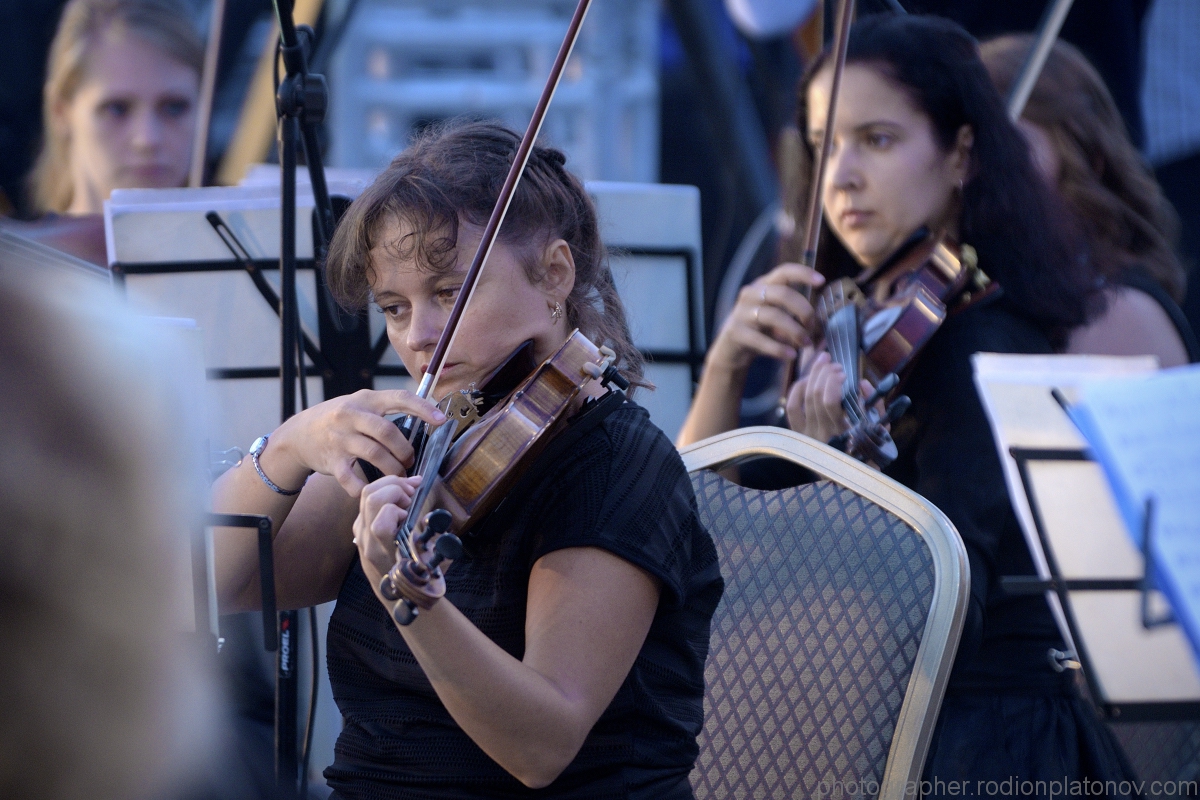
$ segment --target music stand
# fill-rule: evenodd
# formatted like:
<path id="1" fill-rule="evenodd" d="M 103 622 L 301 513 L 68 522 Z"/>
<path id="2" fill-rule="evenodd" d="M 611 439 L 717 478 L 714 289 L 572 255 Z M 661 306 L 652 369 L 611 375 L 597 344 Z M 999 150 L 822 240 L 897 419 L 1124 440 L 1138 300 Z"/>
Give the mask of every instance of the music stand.
<path id="1" fill-rule="evenodd" d="M 1036 479 L 1037 464 L 1072 464 L 1085 470 L 1088 477 L 1078 476 L 1094 485 L 1086 500 L 1104 506 L 1105 516 L 1116 507 L 1107 505 L 1097 478 L 1104 478 L 1088 452 L 1082 449 L 1012 447 L 1009 452 L 1016 463 L 1051 576 L 1002 576 L 1001 587 L 1011 594 L 1055 593 L 1063 609 L 1075 649 L 1074 653 L 1097 709 L 1109 720 L 1136 721 L 1200 720 L 1200 684 L 1190 649 L 1181 634 L 1163 627 L 1175 624 L 1171 616 L 1160 609 L 1161 602 L 1152 596 L 1154 584 L 1150 557 L 1152 507 L 1148 508 L 1140 553 L 1107 536 L 1103 542 L 1110 551 L 1107 563 L 1118 574 L 1077 574 L 1071 578 L 1064 571 L 1054 543 L 1057 537 L 1060 550 L 1074 550 L 1068 540 L 1073 532 L 1054 529 L 1041 510 L 1047 502 L 1054 502 L 1054 480 Z M 1113 623 L 1133 618 L 1141 627 Z M 1135 661 L 1128 658 L 1134 651 L 1139 655 Z"/>
<path id="2" fill-rule="evenodd" d="M 1069 651 L 1047 655 L 1060 668 L 1080 668 L 1097 709 L 1110 720 L 1200 719 L 1200 673 L 1188 641 L 1179 627 L 1164 623 L 1147 577 L 1143 552 L 1130 538 L 1102 468 L 1087 454 L 1087 444 L 1050 391 L 1057 387 L 1070 395 L 1078 384 L 1098 377 L 1143 374 L 1155 368 L 1153 359 L 1085 356 L 1026 356 L 1003 354 L 978 354 L 973 357 L 976 383 L 1005 468 L 1010 497 L 1038 570 L 1037 576 L 1005 576 L 1000 579 L 1004 590 L 1015 593 L 1047 593 Z"/>

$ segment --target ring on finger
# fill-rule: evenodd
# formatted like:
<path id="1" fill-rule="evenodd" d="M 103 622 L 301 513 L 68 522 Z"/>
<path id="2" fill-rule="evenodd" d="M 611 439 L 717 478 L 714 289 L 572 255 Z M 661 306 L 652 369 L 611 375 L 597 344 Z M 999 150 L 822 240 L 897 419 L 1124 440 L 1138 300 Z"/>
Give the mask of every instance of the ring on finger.
<path id="1" fill-rule="evenodd" d="M 754 321 L 757 326 L 761 327 L 760 313 L 762 309 L 762 305 L 755 307 L 754 317 Z"/>

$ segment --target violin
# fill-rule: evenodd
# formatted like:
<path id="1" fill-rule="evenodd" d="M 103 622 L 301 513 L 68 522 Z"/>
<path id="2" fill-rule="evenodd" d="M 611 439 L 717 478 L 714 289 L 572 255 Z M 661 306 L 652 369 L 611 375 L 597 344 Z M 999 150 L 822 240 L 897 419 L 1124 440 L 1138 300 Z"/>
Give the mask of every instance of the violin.
<path id="1" fill-rule="evenodd" d="M 935 235 L 922 228 L 887 261 L 854 280 L 840 279 L 823 288 L 815 307 L 831 359 L 842 366 L 846 376 L 841 401 L 851 425 L 849 431 L 834 438 L 830 444 L 850 454 L 884 467 L 898 455 L 887 426 L 904 414 L 911 402 L 903 395 L 894 397 L 881 414 L 874 406 L 894 393 L 917 354 L 946 319 L 951 307 L 962 308 L 990 293 L 995 288 L 977 265 L 977 253 L 968 245 L 957 245 L 943 233 Z M 864 377 L 876 387 L 871 397 L 864 401 L 859 392 L 859 380 Z"/>
<path id="2" fill-rule="evenodd" d="M 906 409 L 906 398 L 894 400 L 882 417 L 878 412 L 875 403 L 896 384 L 894 373 L 878 383 L 876 394 L 865 403 L 859 392 L 863 348 L 861 342 L 862 321 L 867 299 L 852 280 L 844 279 L 832 283 L 823 290 L 817 304 L 817 315 L 824 329 L 825 345 L 833 361 L 841 365 L 845 376 L 842 387 L 841 403 L 851 425 L 848 431 L 833 438 L 829 444 L 863 461 L 875 463 L 882 468 L 896 459 L 898 451 L 888 429 L 888 423 Z"/>
<path id="3" fill-rule="evenodd" d="M 473 420 L 471 391 L 456 392 L 443 401 L 448 420 L 429 435 L 414 473 L 427 476 L 412 501 L 410 516 L 396 533 L 399 556 L 396 566 L 381 580 L 380 594 L 392 601 L 402 600 L 392 615 L 400 625 L 408 625 L 422 608 L 427 608 L 444 593 L 439 564 L 462 555 L 461 540 L 450 530 L 467 531 L 498 505 L 520 475 L 528 468 L 565 423 L 569 412 L 577 407 L 582 389 L 594 379 L 618 392 L 628 388 L 629 382 L 617 371 L 613 350 L 595 345 L 576 329 L 562 346 L 530 375 L 504 402 Z"/>
<path id="4" fill-rule="evenodd" d="M 855 284 L 863 290 L 865 299 L 862 338 L 864 374 L 874 384 L 889 374 L 901 374 L 945 320 L 951 307 L 960 309 L 980 299 L 995 289 L 987 276 L 978 267 L 977 253 L 970 245 L 958 244 L 945 234 L 931 234 L 922 228 L 886 262 L 856 279 Z"/>
<path id="5" fill-rule="evenodd" d="M 395 603 L 393 617 L 398 624 L 406 625 L 445 594 L 442 563 L 460 557 L 463 548 L 459 536 L 492 510 L 547 444 L 563 428 L 570 412 L 579 407 L 581 391 L 596 379 L 611 392 L 622 392 L 630 383 L 617 371 L 615 354 L 607 347 L 598 347 L 576 329 L 556 351 L 501 402 L 487 411 L 484 396 L 518 370 L 530 343 L 523 345 L 479 392 L 472 389 L 452 393 L 439 404 L 448 421 L 431 430 L 411 415 L 396 422 L 419 450 L 414 474 L 426 477 L 410 505 L 408 517 L 396 532 L 397 562 L 381 581 L 380 594 Z M 473 259 L 416 394 L 424 399 L 432 395 L 449 351 L 527 163 L 550 102 L 575 43 L 591 0 L 579 0 L 557 57 L 482 235 Z"/>

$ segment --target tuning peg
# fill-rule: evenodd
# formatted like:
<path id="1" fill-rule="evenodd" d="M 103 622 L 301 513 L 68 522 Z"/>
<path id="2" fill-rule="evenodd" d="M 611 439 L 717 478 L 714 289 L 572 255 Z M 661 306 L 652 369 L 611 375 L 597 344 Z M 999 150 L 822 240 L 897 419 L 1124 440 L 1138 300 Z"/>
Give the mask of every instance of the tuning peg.
<path id="1" fill-rule="evenodd" d="M 890 373 L 882 378 L 873 393 L 864 403 L 864 408 L 870 408 L 892 391 L 899 384 L 899 377 L 894 373 Z"/>
<path id="2" fill-rule="evenodd" d="M 911 406 L 911 399 L 906 395 L 901 395 L 892 402 L 887 408 L 884 416 L 881 421 L 881 424 L 890 424 L 905 414 Z"/>
<path id="3" fill-rule="evenodd" d="M 423 547 L 435 536 L 446 532 L 450 528 L 452 521 L 452 516 L 450 512 L 444 509 L 435 509 L 427 514 L 423 521 L 423 530 L 417 539 L 418 546 Z"/>
<path id="4" fill-rule="evenodd" d="M 431 569 L 435 569 L 445 560 L 456 560 L 462 557 L 464 551 L 461 540 L 453 534 L 447 533 L 438 539 L 434 547 L 434 556 L 429 565 Z"/>
<path id="5" fill-rule="evenodd" d="M 615 365 L 607 368 L 604 372 L 602 384 L 606 386 L 610 384 L 616 385 L 618 389 L 623 391 L 628 389 L 630 385 L 630 381 L 621 374 Z"/>
<path id="6" fill-rule="evenodd" d="M 418 608 L 408 600 L 406 600 L 397 604 L 393 611 L 393 616 L 397 623 L 402 626 L 406 626 L 412 623 L 418 615 Z"/>

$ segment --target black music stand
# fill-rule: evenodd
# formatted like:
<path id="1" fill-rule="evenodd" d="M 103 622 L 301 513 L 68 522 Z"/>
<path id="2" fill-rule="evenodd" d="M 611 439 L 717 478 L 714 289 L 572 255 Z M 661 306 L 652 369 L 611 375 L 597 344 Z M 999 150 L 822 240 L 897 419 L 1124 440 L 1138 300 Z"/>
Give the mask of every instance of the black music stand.
<path id="1" fill-rule="evenodd" d="M 1148 500 L 1142 539 L 1144 574 L 1135 579 L 1097 578 L 1069 579 L 1062 574 L 1053 550 L 1030 474 L 1029 464 L 1033 462 L 1056 461 L 1091 462 L 1092 458 L 1087 451 L 1079 449 L 1042 449 L 1011 447 L 1009 451 L 1016 463 L 1035 527 L 1050 573 L 1049 579 L 1032 576 L 1005 576 L 1000 578 L 1002 588 L 1010 594 L 1042 594 L 1048 591 L 1054 592 L 1060 601 L 1067 626 L 1076 649 L 1074 654 L 1096 707 L 1110 721 L 1155 721 L 1200 720 L 1200 700 L 1163 702 L 1122 702 L 1109 700 L 1103 689 L 1094 660 L 1089 654 L 1071 600 L 1071 592 L 1136 592 L 1140 594 L 1141 622 L 1147 629 L 1175 623 L 1171 616 L 1156 616 L 1150 612 L 1150 592 L 1155 589 L 1150 547 L 1152 526 L 1153 502 Z M 1072 654 L 1063 654 L 1065 660 Z"/>
<path id="2" fill-rule="evenodd" d="M 270 652 L 275 652 L 278 647 L 278 638 L 275 623 L 277 610 L 273 560 L 272 523 L 270 518 L 262 515 L 209 513 L 205 517 L 205 528 L 220 527 L 253 528 L 257 530 L 257 537 L 265 649 Z M 204 564 L 207 560 L 202 556 L 198 559 L 193 559 L 193 564 Z M 198 630 L 201 622 L 198 616 L 197 623 Z M 206 575 L 203 584 L 207 586 Z"/>
<path id="3" fill-rule="evenodd" d="M 322 123 L 328 103 L 328 90 L 323 76 L 308 73 L 307 67 L 308 47 L 315 38 L 309 29 L 303 42 L 294 21 L 292 0 L 273 0 L 280 29 L 280 51 L 286 74 L 279 84 L 276 96 L 281 174 L 281 244 L 280 257 L 281 285 L 279 309 L 281 321 L 281 423 L 296 413 L 297 348 L 300 332 L 295 279 L 296 188 L 295 183 L 297 144 L 301 143 L 304 149 L 314 197 L 314 257 L 319 273 L 333 229 L 334 221 L 321 158 L 317 128 Z M 283 800 L 296 797 L 307 776 L 298 776 L 297 727 L 297 676 L 292 661 L 294 649 L 280 647 L 277 664 L 276 719 L 276 775 L 278 796 Z M 290 636 L 298 620 L 297 611 L 289 610 L 279 614 L 280 637 Z M 341 324 L 337 309 L 328 303 L 327 311 Z"/>

